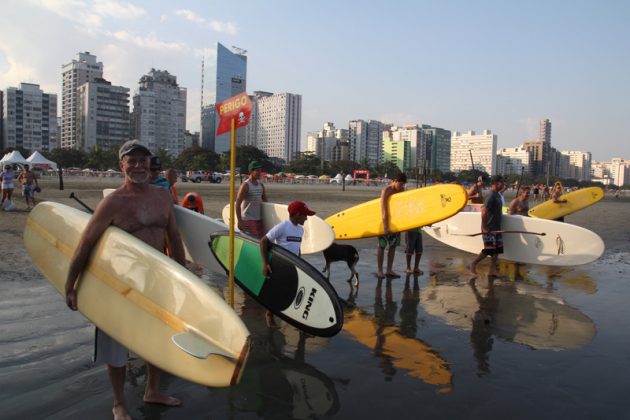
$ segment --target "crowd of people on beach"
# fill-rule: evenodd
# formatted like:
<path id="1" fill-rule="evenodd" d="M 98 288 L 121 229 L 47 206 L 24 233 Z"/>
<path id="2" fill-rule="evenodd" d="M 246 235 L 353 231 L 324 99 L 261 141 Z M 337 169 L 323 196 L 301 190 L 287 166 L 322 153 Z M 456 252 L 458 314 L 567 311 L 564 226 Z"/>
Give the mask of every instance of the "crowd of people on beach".
<path id="1" fill-rule="evenodd" d="M 77 310 L 77 289 L 81 273 L 87 266 L 90 254 L 100 237 L 110 225 L 119 227 L 185 266 L 184 248 L 175 219 L 173 205 L 179 205 L 203 214 L 204 210 L 202 198 L 197 192 L 190 192 L 180 201 L 176 190 L 177 172 L 173 169 L 167 169 L 162 176 L 162 163 L 146 146 L 136 140 L 130 140 L 119 148 L 119 165 L 124 177 L 124 184 L 99 202 L 82 235 L 78 246 L 71 259 L 65 287 L 66 303 L 70 309 Z M 265 232 L 263 228 L 262 203 L 267 202 L 267 192 L 261 178 L 262 164 L 255 161 L 249 163 L 247 179 L 241 184 L 236 197 L 235 209 L 236 223 L 240 231 L 258 240 L 262 262 L 263 275 L 272 274 L 268 258 L 270 244 L 275 244 L 299 256 L 305 221 L 316 213 L 301 201 L 294 201 L 288 205 L 289 218 Z M 502 176 L 496 175 L 489 180 L 490 193 L 484 192 L 485 181 L 481 176 L 467 192 L 471 206 L 481 212 L 481 229 L 484 247 L 470 265 L 471 274 L 476 275 L 477 265 L 488 256 L 491 260 L 489 278 L 497 275 L 497 258 L 503 251 L 501 220 L 505 206 L 508 214 L 527 216 L 531 194 L 536 205 L 542 192 L 542 199 L 562 203 L 566 201 L 562 198 L 563 188 L 559 181 L 551 189 L 545 185 L 519 186 L 516 198 L 507 206 L 503 194 L 507 184 Z M 422 235 L 419 228 L 403 232 L 392 232 L 389 201 L 393 195 L 404 191 L 408 179 L 403 172 L 392 178 L 389 184 L 382 189 L 380 199 L 383 234 L 377 238 L 377 274 L 378 279 L 401 277 L 393 269 L 396 250 L 403 235 L 405 240 L 406 274 L 422 275 L 419 265 L 423 251 Z M 96 341 L 98 351 L 96 361 L 106 363 L 114 398 L 112 411 L 116 419 L 130 419 L 124 399 L 125 371 L 129 351 L 104 333 L 98 330 Z M 160 369 L 147 363 L 147 380 L 144 396 L 144 402 L 175 406 L 181 405 L 180 400 L 162 393 L 160 389 Z M 18 178 L 28 210 L 36 204 L 34 194 L 39 188 L 37 176 L 26 166 Z M 0 175 L 2 186 L 2 204 L 12 200 L 14 173 L 8 165 Z M 273 314 L 267 310 L 266 316 L 269 326 L 274 325 Z"/>

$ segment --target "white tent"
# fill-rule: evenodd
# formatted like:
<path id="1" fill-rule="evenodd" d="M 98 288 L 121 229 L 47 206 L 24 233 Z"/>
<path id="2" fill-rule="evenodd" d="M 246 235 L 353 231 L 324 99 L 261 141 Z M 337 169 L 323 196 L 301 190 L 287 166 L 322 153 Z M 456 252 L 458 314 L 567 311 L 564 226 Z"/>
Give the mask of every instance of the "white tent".
<path id="1" fill-rule="evenodd" d="M 55 171 L 59 168 L 56 163 L 47 159 L 40 152 L 36 151 L 30 155 L 28 159 L 26 159 L 31 166 L 44 167 L 49 167 Z"/>
<path id="2" fill-rule="evenodd" d="M 1 165 L 10 164 L 20 164 L 24 165 L 29 163 L 22 155 L 18 150 L 15 150 L 9 153 L 8 153 L 4 156 L 0 162 Z"/>

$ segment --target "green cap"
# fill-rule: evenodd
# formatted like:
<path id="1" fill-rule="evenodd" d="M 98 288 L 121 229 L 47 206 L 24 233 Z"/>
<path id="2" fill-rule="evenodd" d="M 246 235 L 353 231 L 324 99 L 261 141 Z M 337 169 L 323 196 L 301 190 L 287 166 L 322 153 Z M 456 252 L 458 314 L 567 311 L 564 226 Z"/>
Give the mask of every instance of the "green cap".
<path id="1" fill-rule="evenodd" d="M 262 168 L 262 166 L 260 162 L 256 161 L 252 161 L 248 166 L 248 171 L 250 172 L 256 169 Z"/>

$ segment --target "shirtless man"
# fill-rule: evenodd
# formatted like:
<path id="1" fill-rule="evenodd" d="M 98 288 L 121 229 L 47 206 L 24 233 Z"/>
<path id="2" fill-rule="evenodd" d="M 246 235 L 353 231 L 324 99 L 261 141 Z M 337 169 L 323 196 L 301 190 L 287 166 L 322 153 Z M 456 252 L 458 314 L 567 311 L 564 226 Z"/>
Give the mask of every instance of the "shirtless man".
<path id="1" fill-rule="evenodd" d="M 397 273 L 393 272 L 393 263 L 395 255 L 396 246 L 400 245 L 400 233 L 391 233 L 390 226 L 389 197 L 394 194 L 404 191 L 407 178 L 405 174 L 401 173 L 393 178 L 390 185 L 386 187 L 382 190 L 380 199 L 381 207 L 382 219 L 384 227 L 384 235 L 378 238 L 377 261 L 377 278 L 389 277 L 396 278 L 401 277 Z M 386 247 L 388 247 L 387 258 L 387 271 L 383 273 L 383 262 Z"/>
<path id="2" fill-rule="evenodd" d="M 472 204 L 483 204 L 484 202 L 482 189 L 484 185 L 483 177 L 479 176 L 476 183 L 471 186 L 468 191 L 468 198 Z"/>
<path id="3" fill-rule="evenodd" d="M 509 215 L 515 215 L 528 216 L 529 206 L 528 202 L 530 194 L 530 188 L 526 186 L 521 188 L 519 196 L 513 200 L 510 204 L 508 212 Z"/>
<path id="4" fill-rule="evenodd" d="M 24 171 L 19 175 L 17 179 L 22 186 L 22 192 L 28 209 L 30 209 L 29 198 L 32 203 L 33 207 L 35 206 L 35 200 L 34 196 L 36 188 L 38 188 L 38 183 L 36 175 L 29 169 L 29 165 L 24 164 Z"/>
<path id="5" fill-rule="evenodd" d="M 125 177 L 124 184 L 100 202 L 84 231 L 71 261 L 66 283 L 66 303 L 73 310 L 78 310 L 76 289 L 80 288 L 80 275 L 87 265 L 91 252 L 99 238 L 110 225 L 116 226 L 163 252 L 167 235 L 171 254 L 178 263 L 185 265 L 184 250 L 175 221 L 172 202 L 168 190 L 161 188 L 154 188 L 149 185 L 150 174 L 149 167 L 150 151 L 136 140 L 129 140 L 119 150 L 120 167 Z M 114 398 L 112 411 L 115 419 L 130 419 L 125 403 L 124 394 L 127 354 L 127 350 L 99 330 L 97 336 L 97 361 L 103 361 L 108 364 L 108 370 Z M 147 380 L 143 401 L 171 406 L 177 406 L 181 404 L 179 400 L 159 392 L 160 369 L 147 363 Z"/>

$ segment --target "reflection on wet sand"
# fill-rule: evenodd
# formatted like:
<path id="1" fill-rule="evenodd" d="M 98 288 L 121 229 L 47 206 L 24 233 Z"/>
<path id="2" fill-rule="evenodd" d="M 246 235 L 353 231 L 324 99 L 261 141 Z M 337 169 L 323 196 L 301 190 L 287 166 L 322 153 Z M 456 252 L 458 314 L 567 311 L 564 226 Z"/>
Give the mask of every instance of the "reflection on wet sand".
<path id="1" fill-rule="evenodd" d="M 419 302 L 418 277 L 413 278 L 413 290 L 410 286 L 410 276 L 407 276 L 400 313 L 401 321 L 400 326 L 396 326 L 395 317 L 397 310 L 397 306 L 392 297 L 391 279 L 386 280 L 385 297 L 385 303 L 382 298 L 382 280 L 378 281 L 375 291 L 374 315 L 370 315 L 366 311 L 356 308 L 348 310 L 345 314 L 344 330 L 359 342 L 374 350 L 375 357 L 379 358 L 379 364 L 386 378 L 390 378 L 396 374 L 396 368 L 404 370 L 406 374 L 420 379 L 426 383 L 438 387 L 438 392 L 444 393 L 452 391 L 452 374 L 449 368 L 449 363 L 441 358 L 439 354 L 420 339 L 415 338 L 417 326 L 417 306 Z"/>
<path id="2" fill-rule="evenodd" d="M 239 384 L 229 390 L 229 403 L 232 411 L 243 412 L 253 412 L 264 418 L 280 418 L 307 419 L 334 415 L 340 408 L 339 398 L 333 381 L 324 373 L 304 361 L 306 352 L 324 348 L 328 339 L 308 336 L 278 319 L 276 321 L 278 327 L 270 328 L 265 321 L 265 309 L 246 295 L 239 293 L 236 308 L 243 318 L 252 335 L 253 344 L 248 363 Z"/>
<path id="3" fill-rule="evenodd" d="M 489 280 L 481 275 L 476 282 L 447 282 L 437 280 L 421 293 L 421 303 L 429 314 L 445 319 L 448 324 L 458 327 L 471 330 L 471 341 L 481 371 L 487 371 L 487 354 L 492 349 L 492 336 L 538 349 L 559 350 L 579 348 L 590 342 L 595 334 L 595 325 L 591 319 L 576 309 L 564 303 L 562 299 L 539 286 L 521 283 Z"/>

